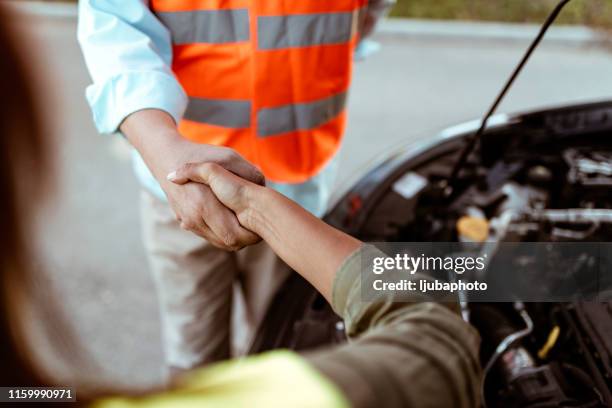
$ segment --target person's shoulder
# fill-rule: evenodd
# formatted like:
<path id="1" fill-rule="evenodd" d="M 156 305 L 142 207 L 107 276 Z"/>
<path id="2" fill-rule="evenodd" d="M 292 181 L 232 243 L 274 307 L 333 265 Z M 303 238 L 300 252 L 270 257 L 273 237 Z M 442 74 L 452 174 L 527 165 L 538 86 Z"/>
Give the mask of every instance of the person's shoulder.
<path id="1" fill-rule="evenodd" d="M 297 353 L 285 350 L 279 350 L 259 355 L 220 363 L 188 373 L 179 381 L 177 387 L 164 393 L 152 394 L 142 398 L 112 398 L 99 401 L 94 408 L 141 408 L 151 407 L 162 408 L 169 407 L 216 407 L 239 406 L 294 407 L 348 407 L 349 405 L 342 393 L 326 378 Z"/>

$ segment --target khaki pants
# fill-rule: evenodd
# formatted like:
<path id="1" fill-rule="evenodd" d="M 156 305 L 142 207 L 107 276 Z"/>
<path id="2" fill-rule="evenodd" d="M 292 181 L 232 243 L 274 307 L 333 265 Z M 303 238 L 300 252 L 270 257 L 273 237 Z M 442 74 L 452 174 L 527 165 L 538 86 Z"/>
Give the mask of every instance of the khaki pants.
<path id="1" fill-rule="evenodd" d="M 144 241 L 159 298 L 165 358 L 168 367 L 178 369 L 189 369 L 206 363 L 230 358 L 231 354 L 240 355 L 245 353 L 276 291 L 290 272 L 289 267 L 273 253 L 269 246 L 263 242 L 234 253 L 219 250 L 200 237 L 181 229 L 169 205 L 143 190 L 141 208 Z"/>

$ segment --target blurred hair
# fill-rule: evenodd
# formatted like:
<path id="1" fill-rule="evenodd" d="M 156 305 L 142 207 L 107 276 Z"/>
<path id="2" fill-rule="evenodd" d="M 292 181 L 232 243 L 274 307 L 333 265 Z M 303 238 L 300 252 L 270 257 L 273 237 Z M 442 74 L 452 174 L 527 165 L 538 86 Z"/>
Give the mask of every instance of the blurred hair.
<path id="1" fill-rule="evenodd" d="M 0 365 L 0 386 L 53 386 L 57 375 L 44 372 L 32 349 L 33 344 L 43 339 L 30 339 L 26 330 L 31 323 L 23 320 L 32 316 L 27 312 L 34 312 L 46 341 L 71 369 L 94 377 L 101 372 L 98 366 L 83 352 L 66 320 L 47 283 L 41 286 L 39 276 L 32 269 L 33 257 L 29 250 L 33 240 L 28 234 L 32 226 L 31 220 L 36 214 L 40 203 L 48 189 L 51 170 L 46 137 L 42 127 L 44 123 L 38 103 L 42 94 L 36 87 L 36 82 L 30 74 L 31 70 L 16 48 L 21 43 L 9 30 L 7 13 L 0 3 L 0 48 L 3 54 L 0 60 L 0 91 L 4 98 L 0 105 Z M 144 392 L 105 386 L 100 384 L 88 384 L 86 379 L 79 376 L 79 390 L 78 402 L 59 403 L 54 405 L 76 407 L 110 394 L 140 395 Z"/>
<path id="2" fill-rule="evenodd" d="M 2 366 L 0 373 L 0 386 L 34 386 L 42 382 L 28 357 L 15 312 L 23 299 L 24 291 L 30 281 L 27 265 L 29 254 L 27 253 L 25 215 L 38 200 L 33 184 L 44 183 L 44 175 L 48 164 L 45 146 L 41 131 L 39 111 L 36 103 L 31 81 L 15 47 L 17 43 L 11 36 L 7 27 L 7 18 L 0 7 L 0 47 L 2 54 L 0 61 L 0 90 L 4 100 L 0 104 L 0 359 Z"/>

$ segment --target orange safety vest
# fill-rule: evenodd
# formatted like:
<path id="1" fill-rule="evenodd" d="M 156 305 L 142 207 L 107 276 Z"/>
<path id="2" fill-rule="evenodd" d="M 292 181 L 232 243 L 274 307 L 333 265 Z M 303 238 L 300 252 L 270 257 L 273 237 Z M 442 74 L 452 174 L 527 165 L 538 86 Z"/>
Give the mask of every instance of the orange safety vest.
<path id="1" fill-rule="evenodd" d="M 151 8 L 171 33 L 173 46 L 173 71 L 189 97 L 189 103 L 179 129 L 186 138 L 195 142 L 227 146 L 239 151 L 246 159 L 259 166 L 267 178 L 273 181 L 296 183 L 305 181 L 319 172 L 338 150 L 345 127 L 347 94 L 351 77 L 353 52 L 357 42 L 357 30 L 360 11 L 368 0 L 150 0 Z"/>

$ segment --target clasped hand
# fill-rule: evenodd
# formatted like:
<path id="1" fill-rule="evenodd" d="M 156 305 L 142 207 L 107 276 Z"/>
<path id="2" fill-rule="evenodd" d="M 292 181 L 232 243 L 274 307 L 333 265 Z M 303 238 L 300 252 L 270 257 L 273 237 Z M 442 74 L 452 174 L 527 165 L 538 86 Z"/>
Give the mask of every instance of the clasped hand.
<path id="1" fill-rule="evenodd" d="M 256 193 L 263 183 L 263 177 L 260 183 L 254 183 L 236 175 L 215 162 L 205 162 L 203 163 L 186 163 L 167 176 L 168 180 L 175 184 L 187 187 L 192 183 L 197 183 L 207 186 L 220 204 L 230 210 L 238 221 L 239 225 L 233 225 L 233 220 L 224 220 L 230 223 L 228 231 L 231 236 L 221 244 L 211 242 L 224 249 L 236 250 L 260 241 L 259 237 L 252 232 L 253 219 L 252 196 Z M 192 231 L 198 229 L 197 225 L 187 225 L 181 220 L 182 228 Z M 209 219 L 218 216 L 224 216 L 223 210 L 209 213 Z M 202 219 L 203 224 L 207 222 Z"/>

